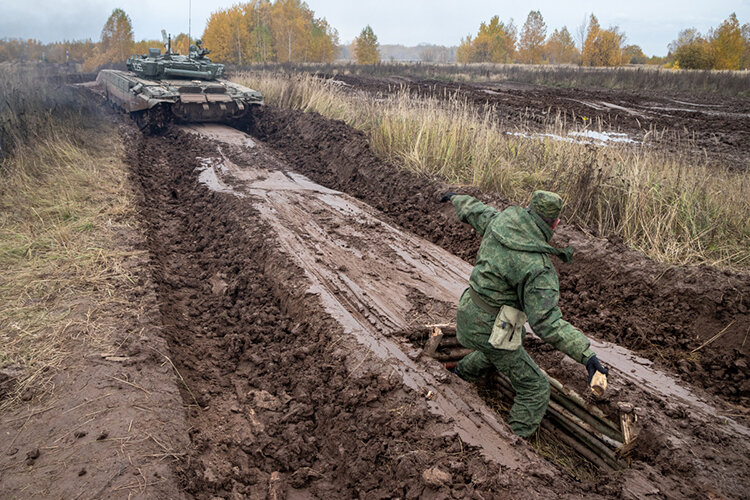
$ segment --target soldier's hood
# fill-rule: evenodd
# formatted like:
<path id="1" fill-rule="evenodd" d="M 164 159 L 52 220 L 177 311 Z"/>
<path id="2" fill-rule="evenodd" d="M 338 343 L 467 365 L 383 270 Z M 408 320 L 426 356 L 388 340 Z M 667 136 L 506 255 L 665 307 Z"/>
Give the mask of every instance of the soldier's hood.
<path id="1" fill-rule="evenodd" d="M 495 238 L 503 245 L 514 250 L 555 255 L 565 262 L 572 262 L 573 247 L 560 248 L 554 247 L 548 243 L 552 236 L 552 229 L 535 213 L 524 208 L 514 206 L 508 208 L 497 215 L 491 223 L 490 230 Z"/>

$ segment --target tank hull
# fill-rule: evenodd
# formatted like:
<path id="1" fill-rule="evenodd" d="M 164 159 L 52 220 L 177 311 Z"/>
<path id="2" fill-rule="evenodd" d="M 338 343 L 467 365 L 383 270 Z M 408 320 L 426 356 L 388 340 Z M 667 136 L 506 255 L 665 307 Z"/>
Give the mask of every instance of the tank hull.
<path id="1" fill-rule="evenodd" d="M 131 114 L 142 114 L 158 108 L 162 114 L 165 110 L 179 121 L 190 122 L 218 122 L 238 119 L 247 114 L 251 107 L 264 104 L 260 93 L 249 88 L 221 79 L 206 81 L 179 78 L 169 79 L 148 79 L 142 78 L 131 72 L 115 70 L 101 70 L 97 77 L 97 83 L 109 101 Z"/>

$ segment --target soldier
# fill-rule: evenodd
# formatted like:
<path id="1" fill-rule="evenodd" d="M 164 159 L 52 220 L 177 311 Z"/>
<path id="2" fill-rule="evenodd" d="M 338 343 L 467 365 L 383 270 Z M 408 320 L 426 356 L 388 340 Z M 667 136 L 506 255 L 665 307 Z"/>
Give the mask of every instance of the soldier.
<path id="1" fill-rule="evenodd" d="M 501 212 L 468 195 L 446 194 L 441 201 L 451 201 L 461 221 L 469 223 L 482 237 L 469 287 L 460 298 L 457 315 L 457 338 L 463 346 L 475 350 L 457 364 L 448 368 L 465 380 L 475 380 L 494 368 L 508 377 L 516 393 L 508 422 L 516 434 L 526 438 L 534 433 L 542 419 L 549 401 L 549 383 L 543 373 L 520 344 L 525 334 L 524 324 L 527 320 L 534 332 L 545 341 L 587 367 L 589 384 L 597 371 L 606 376 L 608 372 L 591 349 L 589 340 L 578 330 L 564 320 L 558 307 L 559 281 L 549 255 L 557 256 L 565 262 L 571 262 L 573 251 L 571 247 L 560 249 L 548 244 L 559 222 L 562 200 L 556 193 L 535 191 L 528 208 L 512 206 Z"/>

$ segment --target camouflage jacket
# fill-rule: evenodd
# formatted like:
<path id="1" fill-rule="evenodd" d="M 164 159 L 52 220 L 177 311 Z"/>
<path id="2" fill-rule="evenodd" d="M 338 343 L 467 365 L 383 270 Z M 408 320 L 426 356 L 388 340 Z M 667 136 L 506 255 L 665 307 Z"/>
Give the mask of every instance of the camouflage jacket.
<path id="1" fill-rule="evenodd" d="M 584 364 L 594 354 L 591 350 L 589 340 L 577 329 L 563 319 L 558 305 L 559 297 L 559 284 L 558 277 L 549 255 L 556 255 L 568 262 L 572 259 L 572 248 L 557 249 L 548 243 L 552 236 L 552 230 L 537 214 L 522 207 L 510 207 L 501 212 L 468 195 L 455 195 L 451 200 L 461 221 L 471 224 L 483 238 L 470 279 L 470 287 L 489 305 L 496 308 L 508 305 L 524 311 L 533 330 L 539 337 L 576 361 Z"/>

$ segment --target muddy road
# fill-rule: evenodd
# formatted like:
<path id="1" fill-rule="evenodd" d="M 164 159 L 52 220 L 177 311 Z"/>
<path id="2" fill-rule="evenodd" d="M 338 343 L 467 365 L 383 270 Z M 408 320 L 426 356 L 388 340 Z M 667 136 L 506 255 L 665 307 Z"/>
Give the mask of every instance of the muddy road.
<path id="1" fill-rule="evenodd" d="M 478 241 L 434 195 L 446 188 L 376 161 L 363 136 L 340 123 L 266 107 L 245 133 L 222 127 L 175 127 L 162 137 L 133 134 L 130 161 L 143 195 L 153 272 L 170 355 L 185 382 L 182 391 L 192 441 L 186 457 L 175 465 L 187 494 L 197 497 L 266 498 L 278 493 L 291 498 L 463 498 L 601 496 L 682 498 L 711 496 L 742 497 L 750 484 L 749 440 L 744 421 L 747 396 L 746 347 L 739 344 L 747 324 L 748 277 L 727 275 L 706 269 L 660 269 L 614 242 L 597 240 L 567 228 L 557 238 L 576 244 L 580 260 L 561 268 L 565 314 L 597 340 L 596 349 L 613 368 L 612 392 L 596 404 L 612 415 L 619 400 L 635 403 L 644 416 L 646 438 L 633 456 L 630 469 L 606 475 L 594 483 L 578 483 L 514 435 L 480 396 L 480 388 L 451 376 L 434 359 L 414 359 L 415 344 L 405 332 L 424 323 L 451 322 L 455 316 L 455 303 L 466 283 Z M 530 337 L 526 345 L 538 361 L 566 384 L 583 389 L 584 368 L 565 361 Z M 713 327 L 730 318 L 742 324 L 705 348 L 685 373 L 679 369 L 687 351 L 714 334 Z M 694 300 L 690 308 L 681 308 L 681 299 Z M 697 320 L 707 331 L 690 329 Z M 643 314 L 631 314 L 635 301 Z M 502 207 L 502 198 L 489 200 Z"/>
<path id="2" fill-rule="evenodd" d="M 712 94 L 580 88 L 555 88 L 509 82 L 487 83 L 456 83 L 431 80 L 420 80 L 403 77 L 379 78 L 362 76 L 326 75 L 342 82 L 353 92 L 362 91 L 372 95 L 388 95 L 405 89 L 415 96 L 434 96 L 442 99 L 457 98 L 479 106 L 493 106 L 498 120 L 512 130 L 526 124 L 534 131 L 545 132 L 546 124 L 558 117 L 569 125 L 585 126 L 597 132 L 600 125 L 603 131 L 626 135 L 610 137 L 617 141 L 627 139 L 660 145 L 661 149 L 683 154 L 690 152 L 706 155 L 711 162 L 722 167 L 747 169 L 750 165 L 750 99 Z"/>

